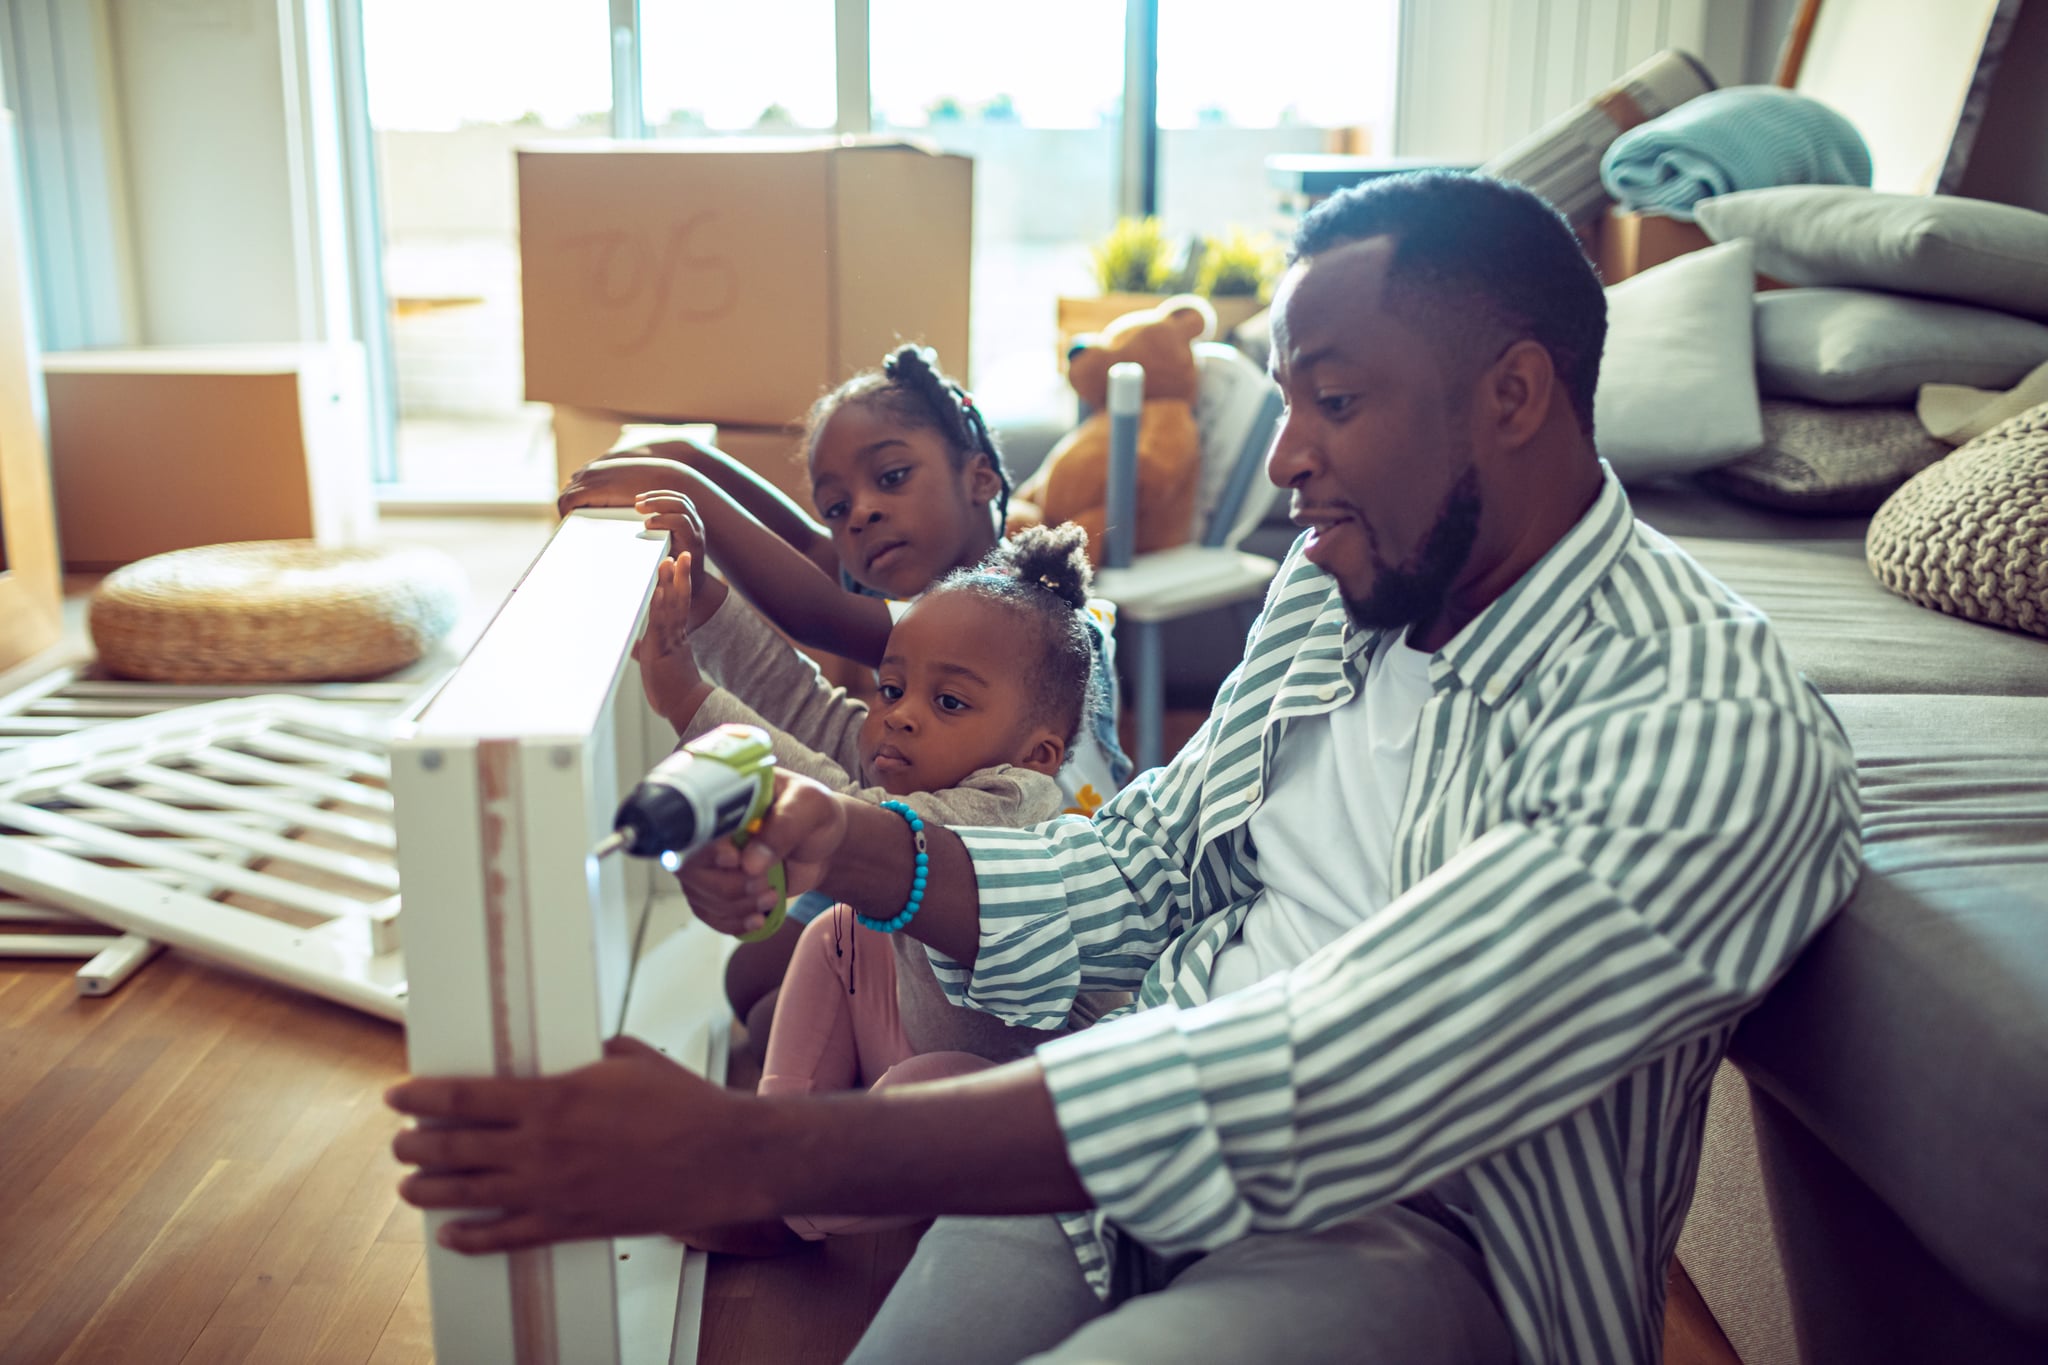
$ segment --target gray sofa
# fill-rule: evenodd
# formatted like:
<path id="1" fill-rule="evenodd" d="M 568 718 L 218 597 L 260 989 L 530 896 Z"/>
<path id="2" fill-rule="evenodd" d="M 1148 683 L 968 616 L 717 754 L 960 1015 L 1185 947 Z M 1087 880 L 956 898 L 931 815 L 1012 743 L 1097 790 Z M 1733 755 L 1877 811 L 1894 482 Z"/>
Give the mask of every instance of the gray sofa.
<path id="1" fill-rule="evenodd" d="M 1852 899 L 1742 1028 L 1714 1088 L 1697 1189 L 1678 1256 L 1746 1365 L 2048 1362 L 2048 641 L 1946 617 L 1887 593 L 1864 564 L 1865 517 L 1802 517 L 1745 506 L 1684 481 L 1630 490 L 1638 514 L 1771 616 L 1791 657 L 1827 694 L 1856 747 L 1862 788 L 1866 871 Z M 1200 706 L 1237 659 L 1238 623 L 1224 613 L 1183 622 L 1167 637 L 1169 692 Z M 1245 548 L 1279 557 L 1295 536 L 1279 504 Z M 1006 447 L 1020 479 L 1041 457 L 1050 433 L 1018 433 Z"/>
<path id="2" fill-rule="evenodd" d="M 1740 1030 L 1714 1092 L 1699 1181 L 1678 1256 L 1746 1365 L 1800 1362 L 2037 1362 L 2048 1360 L 2048 641 L 1943 617 L 1884 592 L 1862 561 L 1864 518 L 1810 519 L 1760 511 L 1684 486 L 1637 490 L 1636 511 L 1772 617 L 1793 660 L 1827 692 L 1856 749 L 1864 804 L 1865 873 L 1853 898 Z"/>

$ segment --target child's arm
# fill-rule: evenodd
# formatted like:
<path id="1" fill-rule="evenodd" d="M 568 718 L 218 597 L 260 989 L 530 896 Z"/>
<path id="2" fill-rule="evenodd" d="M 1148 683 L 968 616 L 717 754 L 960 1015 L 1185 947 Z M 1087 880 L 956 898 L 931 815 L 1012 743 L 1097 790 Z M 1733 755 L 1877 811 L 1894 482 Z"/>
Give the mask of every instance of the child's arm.
<path id="1" fill-rule="evenodd" d="M 678 471 L 690 470 L 729 496 L 731 500 L 836 580 L 839 566 L 830 536 L 803 508 L 742 463 L 716 448 L 685 440 L 651 442 L 632 450 L 603 456 L 575 472 L 558 497 L 558 513 L 564 516 L 579 507 L 629 507 L 640 494 L 677 486 Z"/>
<path id="2" fill-rule="evenodd" d="M 715 448 L 688 442 L 671 442 L 649 447 L 653 453 L 677 452 L 671 455 L 718 489 L 836 581 L 840 565 L 829 533 L 800 505 L 746 465 Z"/>
<path id="3" fill-rule="evenodd" d="M 841 770 L 841 778 L 860 771 L 859 735 L 868 707 L 827 682 L 812 661 L 799 653 L 745 601 L 730 601 L 726 584 L 706 574 L 694 587 L 688 574 L 682 574 L 672 595 L 658 591 L 650 615 L 649 636 L 660 638 L 656 625 L 666 611 L 684 613 L 691 659 L 709 682 L 725 685 L 713 691 L 688 724 L 676 723 L 684 740 L 726 721 L 762 724 L 788 732 Z M 664 493 L 647 501 L 664 509 L 649 517 L 649 528 L 667 532 L 677 558 L 692 565 L 704 562 L 705 529 L 689 499 Z M 726 689 L 738 689 L 750 707 Z"/>
<path id="4" fill-rule="evenodd" d="M 643 634 L 631 651 L 640 665 L 642 686 L 651 707 L 674 727 L 680 736 L 689 737 L 698 714 L 715 689 L 702 677 L 687 639 L 691 609 L 690 568 L 695 556 L 687 550 L 678 557 L 662 559 Z"/>
<path id="5" fill-rule="evenodd" d="M 681 491 L 699 514 L 721 570 L 774 623 L 801 644 L 835 653 L 872 667 L 879 666 L 893 622 L 885 602 L 849 593 L 705 478 L 684 470 Z M 680 510 L 660 492 L 643 497 L 636 506 L 649 518 L 649 529 L 676 529 L 666 518 Z"/>

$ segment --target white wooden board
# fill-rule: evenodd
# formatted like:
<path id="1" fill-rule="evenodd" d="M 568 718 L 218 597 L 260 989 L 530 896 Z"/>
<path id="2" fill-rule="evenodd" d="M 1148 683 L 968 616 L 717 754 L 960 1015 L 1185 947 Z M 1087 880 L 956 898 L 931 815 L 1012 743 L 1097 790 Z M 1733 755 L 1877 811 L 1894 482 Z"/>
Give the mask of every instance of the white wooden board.
<path id="1" fill-rule="evenodd" d="M 674 734 L 646 708 L 631 655 L 664 546 L 629 521 L 574 515 L 563 524 L 456 673 L 391 750 L 410 975 L 409 1052 L 415 1074 L 528 1076 L 561 1072 L 595 1061 L 624 1016 L 635 945 L 645 915 L 663 918 L 632 994 L 632 1031 L 694 1069 L 711 1070 L 723 1054 L 724 1003 L 719 981 L 726 941 L 689 922 L 669 879 L 648 863 L 587 860 L 628 787 L 673 746 Z M 432 1242 L 445 1214 L 429 1216 L 428 1273 L 439 1365 L 658 1364 L 692 1359 L 701 1297 L 701 1257 L 664 1238 L 582 1242 L 508 1255 L 463 1258 Z"/>

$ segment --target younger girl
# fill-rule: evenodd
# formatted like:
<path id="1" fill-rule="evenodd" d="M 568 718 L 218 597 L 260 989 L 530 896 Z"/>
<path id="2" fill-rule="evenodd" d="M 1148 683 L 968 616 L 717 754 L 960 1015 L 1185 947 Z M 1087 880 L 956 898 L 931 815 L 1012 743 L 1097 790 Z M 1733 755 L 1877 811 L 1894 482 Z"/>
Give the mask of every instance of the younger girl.
<path id="1" fill-rule="evenodd" d="M 1064 799 L 1054 778 L 1090 706 L 1095 652 L 1087 622 L 1085 539 L 1077 527 L 1027 531 L 977 569 L 953 571 L 920 596 L 894 625 L 880 663 L 877 700 L 867 706 L 826 685 L 811 665 L 744 612 L 730 616 L 715 599 L 696 634 L 729 665 L 748 665 L 765 717 L 703 679 L 689 637 L 693 603 L 688 571 L 702 545 L 664 564 L 639 656 L 649 697 L 685 740 L 728 720 L 769 724 L 778 762 L 852 795 L 879 802 L 896 800 L 933 823 L 1033 824 L 1057 815 Z M 861 927 L 848 907 L 838 904 L 804 929 L 781 990 L 760 1087 L 764 1095 L 839 1090 L 958 1073 L 1022 1055 L 1051 1034 L 1013 1027 L 946 1002 L 920 943 Z M 846 1226 L 838 1220 L 793 1220 L 790 1225 L 807 1238 Z M 686 513 L 674 508 L 662 516 L 687 544 L 695 538 Z M 1087 1023 L 1101 1002 L 1091 1002 L 1072 1023 Z M 720 599 L 724 588 L 709 580 L 706 593 Z"/>

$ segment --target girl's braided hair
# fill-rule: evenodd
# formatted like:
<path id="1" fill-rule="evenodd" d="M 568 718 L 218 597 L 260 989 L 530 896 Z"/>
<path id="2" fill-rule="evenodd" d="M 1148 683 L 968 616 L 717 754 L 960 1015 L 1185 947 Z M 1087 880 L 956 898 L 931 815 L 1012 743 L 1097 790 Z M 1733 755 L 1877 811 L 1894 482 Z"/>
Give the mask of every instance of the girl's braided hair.
<path id="1" fill-rule="evenodd" d="M 1038 717 L 1072 745 L 1085 717 L 1097 707 L 1096 642 L 1086 609 L 1092 576 L 1085 552 L 1088 537 L 1081 527 L 1069 523 L 1052 527 L 1031 527 L 1000 545 L 978 566 L 953 571 L 933 586 L 932 592 L 969 591 L 1026 615 L 1039 626 L 1042 644 L 1032 671 L 1029 690 L 1038 707 Z"/>
<path id="2" fill-rule="evenodd" d="M 814 453 L 815 441 L 832 415 L 847 401 L 875 403 L 912 428 L 935 431 L 947 444 L 957 470 L 975 453 L 986 457 L 1000 484 L 995 513 L 998 537 L 1006 521 L 1012 482 L 993 433 L 968 390 L 939 370 L 935 351 L 907 343 L 888 355 L 879 370 L 863 372 L 819 400 L 809 413 L 805 446 L 807 458 Z"/>

